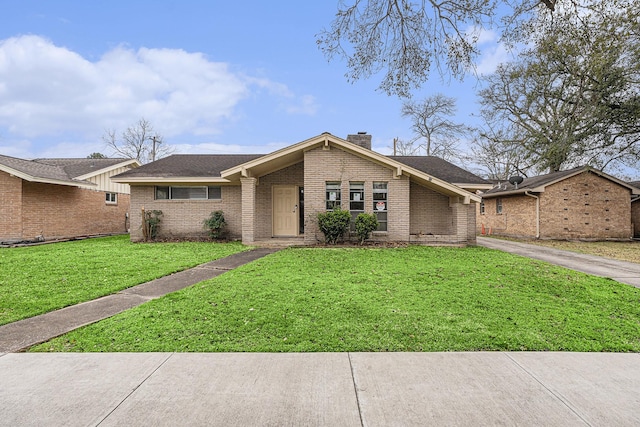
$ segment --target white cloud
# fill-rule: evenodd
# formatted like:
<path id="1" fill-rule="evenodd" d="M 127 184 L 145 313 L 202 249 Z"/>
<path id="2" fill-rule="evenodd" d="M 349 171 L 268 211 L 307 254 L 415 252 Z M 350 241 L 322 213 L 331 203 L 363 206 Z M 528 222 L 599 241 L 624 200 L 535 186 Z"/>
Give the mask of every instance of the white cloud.
<path id="1" fill-rule="evenodd" d="M 511 59 L 511 55 L 505 45 L 499 41 L 499 35 L 496 31 L 484 29 L 477 27 L 473 27 L 467 31 L 467 37 L 475 39 L 478 47 L 481 53 L 479 59 L 476 63 L 476 71 L 480 74 L 490 74 L 494 72 L 499 64 L 509 61 Z"/>
<path id="2" fill-rule="evenodd" d="M 72 132 L 97 138 L 107 129 L 123 130 L 143 117 L 151 122 L 162 135 L 168 137 L 183 135 L 214 135 L 220 133 L 224 124 L 237 119 L 236 111 L 242 100 L 260 95 L 265 89 L 269 97 L 290 114 L 314 114 L 316 110 L 314 97 L 298 96 L 285 85 L 265 78 L 253 78 L 234 71 L 228 63 L 212 61 L 201 53 L 192 53 L 177 49 L 154 49 L 142 48 L 135 50 L 123 45 L 106 52 L 98 61 L 93 62 L 66 48 L 54 45 L 51 41 L 39 36 L 29 35 L 0 40 L 0 132 L 6 136 L 4 142 L 53 136 Z"/>

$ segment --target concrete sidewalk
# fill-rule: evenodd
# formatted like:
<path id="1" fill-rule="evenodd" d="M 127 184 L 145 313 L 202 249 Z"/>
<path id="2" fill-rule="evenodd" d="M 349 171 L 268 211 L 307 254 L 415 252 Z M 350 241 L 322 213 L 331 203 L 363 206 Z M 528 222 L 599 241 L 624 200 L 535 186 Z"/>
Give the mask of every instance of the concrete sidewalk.
<path id="1" fill-rule="evenodd" d="M 99 426 L 410 426 L 440 425 L 465 426 L 511 425 L 538 426 L 640 426 L 640 355 L 607 353 L 480 352 L 476 353 L 296 353 L 274 354 L 240 353 L 153 353 L 31 354 L 17 353 L 0 356 L 0 426 L 40 426 L 44 425 Z"/>
<path id="2" fill-rule="evenodd" d="M 16 352 L 46 341 L 75 329 L 107 318 L 148 301 L 208 279 L 218 276 L 232 269 L 280 250 L 276 248 L 259 248 L 252 250 L 238 253 L 180 272 L 151 281 L 104 297 L 5 325 L 0 326 L 0 353 L 7 352 Z"/>
<path id="3" fill-rule="evenodd" d="M 640 264 L 615 260 L 597 256 L 583 254 L 536 245 L 485 237 L 477 237 L 478 245 L 548 262 L 554 264 L 593 275 L 608 278 L 640 288 Z"/>

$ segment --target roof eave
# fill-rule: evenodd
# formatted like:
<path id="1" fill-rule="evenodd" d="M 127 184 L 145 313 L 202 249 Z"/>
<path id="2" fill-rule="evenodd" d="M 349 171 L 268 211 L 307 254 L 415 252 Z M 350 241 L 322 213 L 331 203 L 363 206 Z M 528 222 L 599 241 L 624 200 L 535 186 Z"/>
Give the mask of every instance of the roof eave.
<path id="1" fill-rule="evenodd" d="M 97 186 L 97 184 L 91 182 L 85 181 L 67 180 L 63 180 L 48 178 L 34 176 L 21 171 L 15 169 L 5 165 L 0 165 L 0 170 L 1 170 L 11 175 L 29 182 L 41 183 L 48 184 L 70 186 L 82 188 L 93 188 Z"/>
<path id="2" fill-rule="evenodd" d="M 232 182 L 228 179 L 216 177 L 119 177 L 121 178 L 110 177 L 111 181 L 117 183 L 133 185 L 158 184 L 214 184 L 224 184 Z"/>

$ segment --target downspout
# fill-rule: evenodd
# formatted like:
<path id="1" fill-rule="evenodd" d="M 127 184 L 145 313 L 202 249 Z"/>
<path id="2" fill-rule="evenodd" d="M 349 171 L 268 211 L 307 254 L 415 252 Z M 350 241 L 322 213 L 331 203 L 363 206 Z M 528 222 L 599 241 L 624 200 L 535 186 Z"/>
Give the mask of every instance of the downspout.
<path id="1" fill-rule="evenodd" d="M 528 192 L 530 191 L 525 191 L 525 195 L 533 198 L 536 199 L 536 239 L 540 239 L 540 209 L 539 196 L 534 195 L 530 193 Z"/>

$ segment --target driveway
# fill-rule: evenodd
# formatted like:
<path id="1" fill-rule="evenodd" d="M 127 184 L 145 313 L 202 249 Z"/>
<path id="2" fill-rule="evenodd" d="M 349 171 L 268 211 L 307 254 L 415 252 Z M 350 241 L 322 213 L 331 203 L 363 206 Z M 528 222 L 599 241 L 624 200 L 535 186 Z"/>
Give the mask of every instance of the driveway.
<path id="1" fill-rule="evenodd" d="M 640 264 L 615 260 L 597 256 L 583 254 L 535 245 L 485 237 L 477 237 L 477 245 L 548 262 L 554 264 L 574 270 L 597 276 L 608 278 L 640 288 Z"/>

